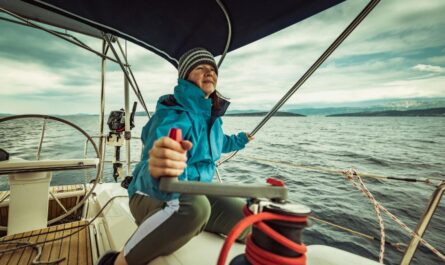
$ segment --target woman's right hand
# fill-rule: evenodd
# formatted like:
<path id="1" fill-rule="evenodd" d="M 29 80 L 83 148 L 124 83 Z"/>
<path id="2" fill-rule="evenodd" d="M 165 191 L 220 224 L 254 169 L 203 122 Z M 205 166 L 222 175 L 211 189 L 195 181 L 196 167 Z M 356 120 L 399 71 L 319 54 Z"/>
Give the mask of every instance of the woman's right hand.
<path id="1" fill-rule="evenodd" d="M 153 146 L 149 152 L 149 172 L 152 177 L 157 178 L 166 176 L 167 177 L 176 177 L 182 174 L 186 166 L 187 156 L 186 152 L 192 148 L 192 143 L 189 141 L 183 141 L 179 143 L 168 137 L 163 137 L 154 142 Z"/>

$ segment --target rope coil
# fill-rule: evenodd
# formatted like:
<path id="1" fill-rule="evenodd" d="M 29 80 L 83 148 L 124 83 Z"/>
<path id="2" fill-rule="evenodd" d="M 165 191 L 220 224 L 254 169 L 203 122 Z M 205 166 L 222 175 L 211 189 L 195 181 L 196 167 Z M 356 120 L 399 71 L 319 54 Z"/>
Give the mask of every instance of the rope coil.
<path id="1" fill-rule="evenodd" d="M 306 265 L 306 255 L 307 249 L 305 245 L 296 243 L 283 236 L 271 228 L 265 223 L 262 221 L 271 220 L 275 220 L 302 223 L 307 222 L 308 216 L 290 216 L 267 212 L 262 212 L 258 214 L 253 214 L 246 206 L 243 210 L 246 217 L 242 220 L 232 229 L 222 247 L 217 265 L 224 265 L 229 251 L 235 240 L 246 228 L 253 224 L 260 230 L 280 244 L 302 255 L 298 257 L 284 257 L 265 250 L 257 246 L 251 239 L 251 234 L 247 236 L 246 249 L 246 259 L 253 265 L 271 265 L 275 264 L 290 265 Z"/>

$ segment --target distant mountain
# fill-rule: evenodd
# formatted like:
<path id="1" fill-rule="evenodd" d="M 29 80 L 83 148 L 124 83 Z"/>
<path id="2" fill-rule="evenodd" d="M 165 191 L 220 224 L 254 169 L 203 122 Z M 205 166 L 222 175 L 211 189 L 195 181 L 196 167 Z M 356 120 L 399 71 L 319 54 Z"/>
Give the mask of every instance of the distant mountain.
<path id="1" fill-rule="evenodd" d="M 305 116 L 326 116 L 338 114 L 361 113 L 395 111 L 401 111 L 429 109 L 445 108 L 445 97 L 438 97 L 434 98 L 416 98 L 394 99 L 373 100 L 341 103 L 329 103 L 307 104 L 287 104 L 280 108 L 281 112 L 297 114 Z M 259 104 L 257 109 L 229 110 L 227 111 L 226 115 L 237 114 L 243 114 L 240 116 L 244 116 L 249 113 L 261 113 L 259 114 L 246 115 L 249 116 L 260 116 L 269 111 L 260 105 Z M 68 114 L 71 115 L 79 116 L 88 115 L 99 115 L 96 113 L 91 114 L 85 113 L 79 113 L 77 114 Z M 147 114 L 143 111 L 139 111 L 134 115 L 147 117 Z M 14 115 L 2 113 L 1 116 Z M 60 116 L 57 114 L 51 114 L 53 115 Z M 289 114 L 285 114 L 285 116 L 289 116 Z"/>
<path id="2" fill-rule="evenodd" d="M 438 98 L 418 98 L 396 99 L 373 100 L 343 103 L 329 104 L 323 103 L 315 105 L 294 105 L 290 104 L 282 107 L 281 112 L 292 113 L 307 116 L 327 116 L 339 114 L 362 113 L 392 111 L 401 111 L 425 109 L 445 108 L 445 98 L 440 97 Z M 258 114 L 246 115 L 249 113 L 263 113 L 269 111 L 268 109 L 262 109 L 259 107 L 258 109 L 236 110 L 231 110 L 227 111 L 226 115 L 241 114 L 240 116 L 260 116 L 264 114 Z M 145 112 L 137 112 L 135 116 L 146 116 Z"/>
<path id="3" fill-rule="evenodd" d="M 253 117 L 264 116 L 269 112 L 235 112 L 237 113 L 232 112 L 230 113 L 225 114 L 225 116 L 234 116 L 249 117 Z M 275 112 L 274 116 L 279 116 L 284 117 L 282 116 L 289 117 L 304 117 L 304 115 L 288 112 L 280 112 L 280 111 L 276 113 Z"/>
<path id="4" fill-rule="evenodd" d="M 264 112 L 269 110 L 259 109 L 254 109 L 238 110 L 234 109 L 236 110 L 229 109 L 228 111 L 227 109 L 226 115 L 228 114 L 245 113 L 251 113 Z"/>
<path id="5" fill-rule="evenodd" d="M 145 111 L 140 111 L 142 112 L 137 112 L 136 111 L 135 116 L 147 116 L 147 115 Z M 153 113 L 153 112 L 149 112 L 151 116 Z"/>
<path id="6" fill-rule="evenodd" d="M 374 100 L 336 104 L 320 104 L 320 107 L 299 107 L 296 105 L 287 105 L 283 110 L 288 112 L 297 113 L 310 116 L 315 115 L 322 116 L 340 114 L 367 112 L 394 111 L 400 111 L 424 109 L 445 108 L 445 98 L 440 97 L 438 98 L 419 98 Z"/>
<path id="7" fill-rule="evenodd" d="M 364 108 L 359 108 L 339 107 L 329 107 L 327 108 L 311 108 L 291 109 L 286 109 L 285 111 L 293 113 L 297 113 L 308 116 L 323 116 L 335 114 L 348 113 L 353 113 L 360 112 L 364 111 Z"/>
<path id="8" fill-rule="evenodd" d="M 445 108 L 433 108 L 431 109 L 427 109 L 405 110 L 404 111 L 394 110 L 386 111 L 368 112 L 348 113 L 328 115 L 328 117 L 362 117 L 379 116 L 377 117 L 386 116 L 440 116 L 445 117 Z"/>

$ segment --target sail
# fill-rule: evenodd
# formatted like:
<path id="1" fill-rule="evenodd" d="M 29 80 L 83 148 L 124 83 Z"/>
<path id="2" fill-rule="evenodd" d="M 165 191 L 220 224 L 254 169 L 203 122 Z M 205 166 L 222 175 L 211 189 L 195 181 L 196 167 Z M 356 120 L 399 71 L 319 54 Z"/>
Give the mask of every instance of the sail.
<path id="1" fill-rule="evenodd" d="M 28 7 L 32 6 L 41 11 L 39 21 L 58 26 L 49 14 L 57 14 L 69 21 L 71 25 L 65 25 L 59 22 L 59 26 L 90 35 L 98 34 L 95 29 L 123 38 L 146 48 L 158 54 L 176 66 L 179 58 L 185 51 L 195 47 L 203 47 L 209 50 L 216 56 L 222 54 L 226 45 L 229 30 L 226 16 L 216 0 L 137 0 L 129 1 L 107 0 L 78 0 L 74 1 L 58 0 L 29 0 L 25 3 L 18 0 L 0 0 L 0 6 L 22 5 Z M 287 27 L 342 2 L 341 0 L 221 0 L 231 20 L 232 36 L 229 51 L 234 50 Z M 76 26 L 73 21 L 82 22 Z M 19 14 L 26 15 L 22 9 Z M 48 16 L 47 22 L 44 16 Z"/>

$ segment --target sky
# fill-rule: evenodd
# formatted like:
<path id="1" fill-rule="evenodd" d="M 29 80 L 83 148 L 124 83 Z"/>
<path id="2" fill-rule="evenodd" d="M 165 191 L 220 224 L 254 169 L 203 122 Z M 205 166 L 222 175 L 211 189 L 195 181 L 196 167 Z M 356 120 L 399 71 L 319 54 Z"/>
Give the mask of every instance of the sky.
<path id="1" fill-rule="evenodd" d="M 412 0 L 383 0 L 346 40 L 297 92 L 288 102 L 287 106 L 320 107 L 330 104 L 347 105 L 358 101 L 388 99 L 445 97 L 445 0 L 416 1 Z M 25 113 L 56 114 L 99 113 L 100 71 L 100 57 L 42 31 L 0 20 L 0 113 L 20 114 Z M 346 2 L 228 54 L 219 71 L 218 90 L 232 101 L 231 109 L 269 109 L 284 95 L 365 6 L 367 1 L 355 0 Z M 172 92 L 177 80 L 177 70 L 159 56 L 128 42 L 128 58 L 149 110 L 154 110 L 158 96 Z M 118 66 L 109 61 L 106 74 L 106 112 L 123 107 L 123 75 Z M 100 51 L 102 41 L 73 33 L 77 37 L 92 47 Z M 0 16 L 10 18 L 5 13 Z"/>

